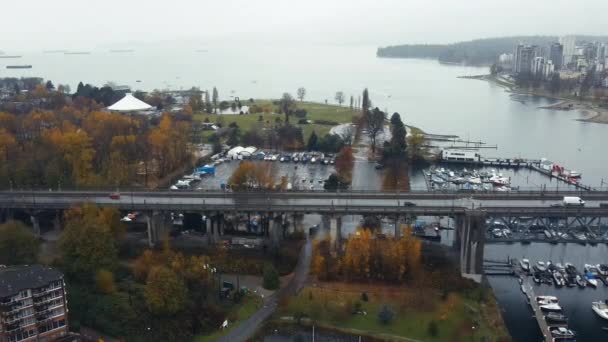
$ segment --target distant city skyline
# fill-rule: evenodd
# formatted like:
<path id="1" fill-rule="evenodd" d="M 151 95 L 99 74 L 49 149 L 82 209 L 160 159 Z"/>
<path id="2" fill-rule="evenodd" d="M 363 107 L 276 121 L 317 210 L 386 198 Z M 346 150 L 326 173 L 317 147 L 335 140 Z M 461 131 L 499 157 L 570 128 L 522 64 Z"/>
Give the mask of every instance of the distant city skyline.
<path id="1" fill-rule="evenodd" d="M 133 42 L 181 41 L 182 43 L 205 44 L 315 44 L 383 45 L 409 43 L 450 43 L 482 38 L 524 35 L 552 35 L 559 36 L 577 34 L 606 35 L 605 15 L 608 11 L 608 2 L 600 0 L 587 0 L 572 6 L 571 2 L 560 0 L 546 0 L 533 2 L 518 0 L 503 2 L 479 0 L 455 3 L 449 0 L 438 0 L 431 2 L 421 0 L 333 1 L 312 0 L 305 2 L 287 2 L 278 0 L 248 1 L 243 0 L 209 1 L 175 0 L 170 3 L 143 5 L 139 2 L 111 0 L 90 3 L 72 0 L 57 0 L 53 2 L 39 2 L 35 4 L 13 1 L 3 4 L 3 33 L 0 39 L 0 50 L 89 49 L 111 45 L 126 45 Z"/>

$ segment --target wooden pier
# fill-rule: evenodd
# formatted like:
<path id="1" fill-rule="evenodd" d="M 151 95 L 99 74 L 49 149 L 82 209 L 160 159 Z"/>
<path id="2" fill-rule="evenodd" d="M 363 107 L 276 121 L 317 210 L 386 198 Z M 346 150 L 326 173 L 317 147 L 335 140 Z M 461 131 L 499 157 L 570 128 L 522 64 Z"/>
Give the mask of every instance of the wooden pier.
<path id="1" fill-rule="evenodd" d="M 536 295 L 533 288 L 532 284 L 527 277 L 523 282 L 522 287 L 525 291 L 524 292 L 528 299 L 529 303 L 532 308 L 535 318 L 538 324 L 542 334 L 545 342 L 552 342 L 553 338 L 548 324 L 545 319 L 544 315 L 538 304 L 536 300 Z"/>

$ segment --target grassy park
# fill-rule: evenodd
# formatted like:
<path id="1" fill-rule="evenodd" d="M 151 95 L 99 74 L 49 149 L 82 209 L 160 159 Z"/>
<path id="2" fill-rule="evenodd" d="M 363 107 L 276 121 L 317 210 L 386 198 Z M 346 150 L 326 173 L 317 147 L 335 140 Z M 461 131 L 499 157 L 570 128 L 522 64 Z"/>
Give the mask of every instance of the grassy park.
<path id="1" fill-rule="evenodd" d="M 298 109 L 302 109 L 307 111 L 306 118 L 312 122 L 309 124 L 298 124 L 299 118 L 292 116 L 289 120 L 296 126 L 302 128 L 304 138 L 307 139 L 314 129 L 318 136 L 323 136 L 328 133 L 333 125 L 343 123 L 349 123 L 353 121 L 353 117 L 359 114 L 357 110 L 352 110 L 347 106 L 341 106 L 308 102 L 302 102 L 298 101 L 296 105 Z M 274 105 L 272 100 L 254 100 L 253 104 L 249 102 L 243 104 L 251 108 L 255 107 L 264 109 L 268 112 L 255 113 L 243 115 L 222 115 L 203 113 L 198 113 L 194 114 L 194 119 L 201 122 L 205 121 L 227 125 L 234 122 L 238 125 L 242 132 L 246 132 L 259 126 L 256 125 L 270 126 L 274 124 L 277 118 L 284 120 L 285 116 L 282 114 L 278 114 L 278 107 Z M 213 131 L 205 131 L 202 136 L 205 138 L 211 135 Z"/>
<path id="2" fill-rule="evenodd" d="M 399 337 L 423 341 L 450 341 L 479 340 L 483 337 L 489 337 L 491 341 L 508 341 L 508 334 L 503 324 L 498 307 L 490 291 L 475 290 L 445 295 L 434 293 L 432 289 L 422 289 L 375 285 L 332 283 L 323 283 L 316 287 L 307 287 L 296 297 L 288 301 L 284 301 L 277 316 L 281 317 L 290 316 L 296 319 L 306 317 L 315 325 L 357 335 L 361 334 L 382 339 L 398 340 Z M 383 310 L 391 311 L 390 319 L 383 321 L 380 317 Z M 365 291 L 367 300 L 361 297 Z"/>

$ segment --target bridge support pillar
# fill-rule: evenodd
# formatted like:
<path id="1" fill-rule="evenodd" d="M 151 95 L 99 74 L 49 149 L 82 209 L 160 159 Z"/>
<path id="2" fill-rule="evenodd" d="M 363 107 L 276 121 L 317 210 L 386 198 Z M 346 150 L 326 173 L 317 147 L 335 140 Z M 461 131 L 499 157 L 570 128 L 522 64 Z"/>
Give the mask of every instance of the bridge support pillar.
<path id="1" fill-rule="evenodd" d="M 272 212 L 268 213 L 269 238 L 270 236 L 271 245 L 274 250 L 279 248 L 282 235 L 283 227 L 283 221 L 282 216 L 279 220 L 275 218 Z"/>
<path id="2" fill-rule="evenodd" d="M 398 214 L 395 218 L 394 231 L 394 235 L 396 239 L 400 239 L 401 237 L 401 218 Z"/>
<path id="3" fill-rule="evenodd" d="M 166 214 L 167 213 L 154 211 L 146 214 L 146 218 L 148 238 L 148 243 L 149 247 L 153 247 L 156 243 L 162 239 L 165 233 L 169 231 L 170 220 Z"/>
<path id="4" fill-rule="evenodd" d="M 36 236 L 39 237 L 41 232 L 40 231 L 40 226 L 38 220 L 35 215 L 30 215 L 30 220 L 32 224 L 33 231 Z"/>
<path id="5" fill-rule="evenodd" d="M 471 279 L 477 282 L 481 282 L 483 262 L 483 256 L 485 241 L 486 219 L 486 214 L 481 211 L 467 211 L 464 216 L 456 218 L 457 238 L 457 242 L 460 249 L 460 260 L 461 274 L 463 277 Z"/>
<path id="6" fill-rule="evenodd" d="M 342 217 L 340 216 L 335 216 L 335 215 L 330 217 L 330 236 L 332 244 L 337 249 L 339 249 L 341 244 L 342 236 L 341 231 Z"/>

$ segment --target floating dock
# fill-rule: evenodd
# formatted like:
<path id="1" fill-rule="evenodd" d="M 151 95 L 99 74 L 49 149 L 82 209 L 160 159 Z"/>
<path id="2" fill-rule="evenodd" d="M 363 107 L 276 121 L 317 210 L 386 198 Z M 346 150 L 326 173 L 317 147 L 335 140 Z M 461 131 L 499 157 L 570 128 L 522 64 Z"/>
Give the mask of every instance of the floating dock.
<path id="1" fill-rule="evenodd" d="M 543 335 L 544 342 L 552 342 L 553 340 L 549 325 L 546 321 L 542 311 L 539 306 L 535 298 L 537 297 L 534 290 L 529 278 L 523 281 L 522 288 L 524 293 L 527 297 L 530 305 L 531 306 L 536 320 Z"/>

